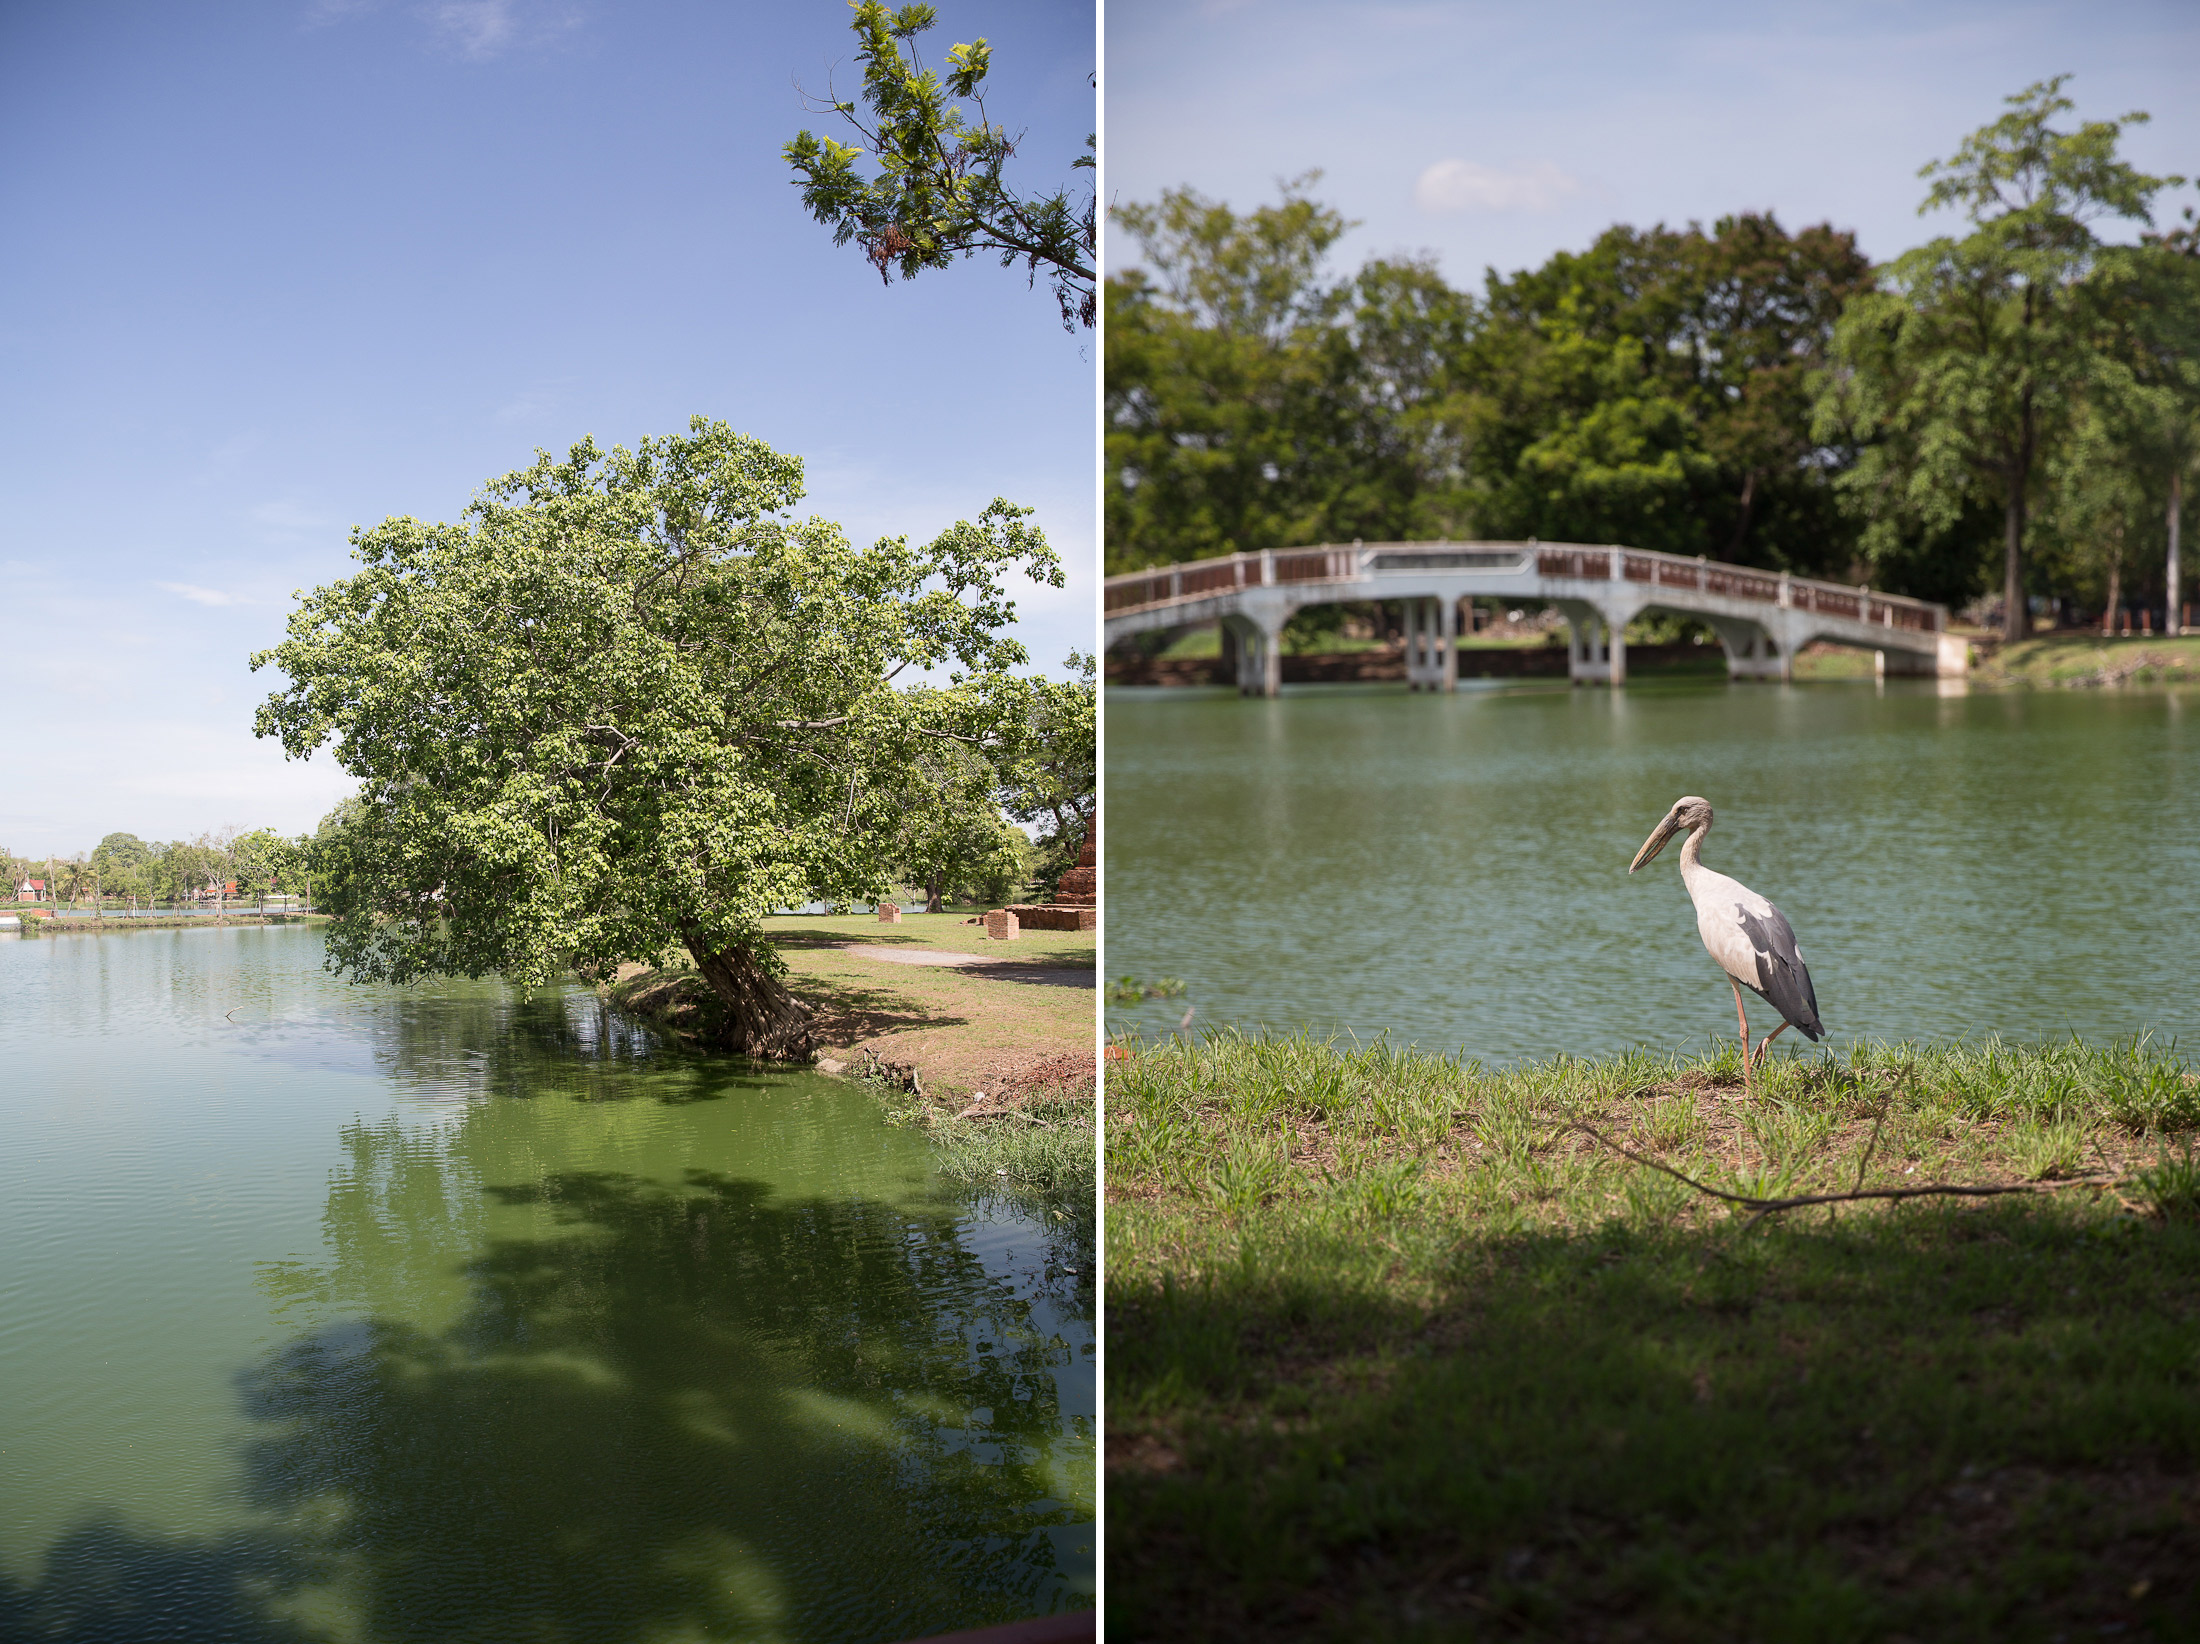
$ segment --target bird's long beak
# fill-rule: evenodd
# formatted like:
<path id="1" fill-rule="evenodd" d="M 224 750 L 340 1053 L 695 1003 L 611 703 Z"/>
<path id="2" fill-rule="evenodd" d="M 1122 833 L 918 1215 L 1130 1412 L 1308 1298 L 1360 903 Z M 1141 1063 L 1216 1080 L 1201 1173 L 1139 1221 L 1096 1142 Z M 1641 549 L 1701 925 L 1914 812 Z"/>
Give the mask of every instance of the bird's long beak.
<path id="1" fill-rule="evenodd" d="M 1628 871 L 1632 873 L 1657 856 L 1667 842 L 1679 829 L 1679 823 L 1676 817 L 1669 813 L 1647 839 L 1634 858 Z"/>

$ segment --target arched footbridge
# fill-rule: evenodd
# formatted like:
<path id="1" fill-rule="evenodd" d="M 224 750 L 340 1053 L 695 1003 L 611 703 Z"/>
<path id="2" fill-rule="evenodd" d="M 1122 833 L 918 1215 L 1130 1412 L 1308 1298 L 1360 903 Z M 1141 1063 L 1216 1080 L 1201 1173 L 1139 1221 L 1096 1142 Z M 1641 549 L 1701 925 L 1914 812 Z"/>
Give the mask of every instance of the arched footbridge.
<path id="1" fill-rule="evenodd" d="M 1219 622 L 1237 637 L 1238 685 L 1243 693 L 1274 696 L 1281 685 L 1279 635 L 1293 613 L 1310 605 L 1401 600 L 1407 613 L 1407 678 L 1411 689 L 1455 689 L 1460 602 L 1473 597 L 1552 603 L 1570 624 L 1569 671 L 1574 682 L 1624 683 L 1626 674 L 1625 626 L 1644 611 L 1668 611 L 1700 619 L 1719 633 L 1732 677 L 1789 679 L 1798 650 L 1818 639 L 1873 650 L 1883 673 L 1949 676 L 1969 670 L 1969 641 L 1948 633 L 1946 607 L 1860 588 L 1654 551 L 1533 541 L 1523 543 L 1445 542 L 1331 545 L 1240 554 L 1112 577 L 1105 582 L 1105 642 L 1110 646 L 1140 632 Z"/>

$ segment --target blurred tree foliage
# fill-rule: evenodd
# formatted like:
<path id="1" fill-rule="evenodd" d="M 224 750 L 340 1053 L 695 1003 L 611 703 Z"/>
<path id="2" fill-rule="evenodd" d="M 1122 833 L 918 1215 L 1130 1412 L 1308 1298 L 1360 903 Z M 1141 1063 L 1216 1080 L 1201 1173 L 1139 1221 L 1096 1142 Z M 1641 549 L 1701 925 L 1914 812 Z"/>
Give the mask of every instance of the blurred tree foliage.
<path id="1" fill-rule="evenodd" d="M 2152 198 L 2181 179 L 2148 176 L 2117 157 L 2118 139 L 2143 113 L 2061 129 L 2051 122 L 2073 109 L 2058 76 L 2008 99 L 2008 113 L 1966 138 L 1954 157 L 1924 167 L 1930 186 L 1919 211 L 1959 208 L 1971 225 L 1968 234 L 1939 236 L 1897 258 L 1842 314 L 1816 423 L 1820 437 L 1853 441 L 1860 454 L 1840 483 L 1866 525 L 1862 546 L 1873 555 L 1919 529 L 1944 530 L 1983 501 L 2000 514 L 2003 621 L 2012 640 L 2028 631 L 2026 557 L 2056 470 L 2087 446 L 2087 424 L 2123 420 L 2101 402 L 2129 397 L 2116 366 L 2136 338 L 2130 281 L 2100 279 L 2105 249 L 2091 225 L 2105 218 L 2150 223 Z"/>
<path id="2" fill-rule="evenodd" d="M 1826 224 L 1791 231 L 1766 212 L 1675 228 L 1618 226 L 1532 270 L 1486 273 L 1479 294 L 1451 288 L 1431 261 L 1379 257 L 1340 277 L 1328 257 L 1353 224 L 1314 195 L 1319 172 L 1283 182 L 1278 200 L 1243 213 L 1182 187 L 1113 213 L 1144 257 L 1105 282 L 1107 570 L 1321 542 L 1470 538 L 1612 542 L 1849 580 L 1958 604 L 1996 589 L 2097 603 L 2134 574 L 2158 606 L 2170 519 L 2188 520 L 2200 441 L 2200 237 L 2191 225 L 2112 246 L 2090 226 L 2105 217 L 2148 227 L 2154 195 L 2180 179 L 2145 176 L 2116 157 L 2120 132 L 2143 114 L 2067 127 L 2057 79 L 2029 88 L 1927 176 L 1926 209 L 1960 207 L 1971 226 L 1875 269 L 1849 232 Z"/>
<path id="3" fill-rule="evenodd" d="M 1108 280 L 1107 436 L 1109 569 L 1297 543 L 1471 535 L 1605 541 L 1820 571 L 1844 568 L 1855 541 L 1827 481 L 1843 455 L 1812 440 L 1809 384 L 1844 300 L 1870 283 L 1870 267 L 1849 235 L 1824 226 L 1791 234 L 1770 216 L 1746 215 L 1687 230 L 1611 228 L 1586 253 L 1561 253 L 1540 269 L 1487 277 L 1481 298 L 1452 289 L 1429 261 L 1376 259 L 1342 282 L 1324 274 L 1325 255 L 1351 225 L 1311 197 L 1315 173 L 1285 184 L 1280 202 L 1242 216 L 1185 188 L 1116 213 L 1146 249 L 1145 265 Z"/>

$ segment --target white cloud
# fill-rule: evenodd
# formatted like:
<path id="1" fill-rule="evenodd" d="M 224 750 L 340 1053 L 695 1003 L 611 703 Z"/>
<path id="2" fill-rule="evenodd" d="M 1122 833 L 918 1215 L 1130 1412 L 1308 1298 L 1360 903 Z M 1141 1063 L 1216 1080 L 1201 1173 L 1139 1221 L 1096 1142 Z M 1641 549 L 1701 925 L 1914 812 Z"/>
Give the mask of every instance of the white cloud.
<path id="1" fill-rule="evenodd" d="M 164 590 L 201 605 L 216 607 L 223 607 L 245 603 L 238 596 L 225 592 L 182 583 L 158 582 L 157 586 Z"/>
<path id="2" fill-rule="evenodd" d="M 501 425 L 537 420 L 556 410 L 565 398 L 559 386 L 535 388 L 523 391 L 493 412 L 493 420 Z"/>
<path id="3" fill-rule="evenodd" d="M 518 46 L 540 44 L 575 27 L 581 19 L 573 8 L 552 4 L 524 4 L 522 0 L 439 0 L 424 8 L 423 14 L 446 44 L 467 60 L 486 61 Z"/>
<path id="4" fill-rule="evenodd" d="M 1444 159 L 1429 166 L 1420 175 L 1413 190 L 1415 203 L 1425 212 L 1437 214 L 1479 210 L 1544 212 L 1582 191 L 1582 184 L 1548 160 L 1511 173 L 1462 159 Z"/>
<path id="5" fill-rule="evenodd" d="M 309 27 L 329 26 L 374 8 L 375 0 L 310 0 L 305 7 L 305 20 Z"/>
<path id="6" fill-rule="evenodd" d="M 410 9 L 412 15 L 425 22 L 442 47 L 469 61 L 489 61 L 517 48 L 542 45 L 576 28 L 583 21 L 579 7 L 560 0 L 432 0 Z M 381 10 L 381 0 L 306 0 L 304 15 L 307 27 L 331 27 Z"/>
<path id="7" fill-rule="evenodd" d="M 250 513 L 251 520 L 272 530 L 305 532 L 325 529 L 330 522 L 308 510 L 292 503 L 280 501 L 272 501 L 255 506 Z"/>

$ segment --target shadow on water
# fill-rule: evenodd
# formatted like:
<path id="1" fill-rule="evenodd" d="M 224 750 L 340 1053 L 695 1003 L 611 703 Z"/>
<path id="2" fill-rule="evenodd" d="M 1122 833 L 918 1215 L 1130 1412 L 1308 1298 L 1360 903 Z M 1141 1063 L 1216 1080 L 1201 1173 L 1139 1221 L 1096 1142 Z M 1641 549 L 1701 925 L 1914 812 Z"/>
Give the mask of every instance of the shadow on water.
<path id="1" fill-rule="evenodd" d="M 447 1125 L 351 1124 L 327 1203 L 327 1265 L 267 1263 L 261 1287 L 300 1330 L 238 1377 L 249 1428 L 239 1461 L 252 1530 L 194 1539 L 143 1533 L 112 1514 L 88 1516 L 53 1544 L 30 1582 L 0 1581 L 0 1640 L 135 1644 L 140 1640 L 897 1639 L 1091 1604 L 1091 1428 L 1062 1407 L 1084 1364 L 1056 1320 L 1090 1318 L 1089 1280 L 1059 1281 L 1060 1269 L 1089 1271 L 1090 1222 L 1015 1223 L 1017 1241 L 1047 1273 L 1039 1297 L 973 1249 L 971 1205 L 928 1195 L 793 1190 L 721 1151 L 708 1162 L 651 1172 L 571 1167 L 544 1115 L 591 1114 L 617 1144 L 642 1148 L 626 1119 L 671 1125 L 773 1075 L 720 1060 L 644 1059 L 648 1040 L 571 998 L 419 1004 L 376 1026 L 377 1059 L 404 1084 L 532 1097 L 464 1102 Z M 646 1087 L 612 1078 L 620 1062 L 647 1072 Z"/>

